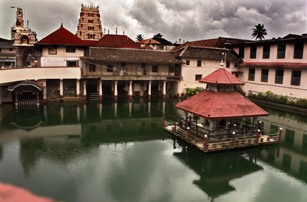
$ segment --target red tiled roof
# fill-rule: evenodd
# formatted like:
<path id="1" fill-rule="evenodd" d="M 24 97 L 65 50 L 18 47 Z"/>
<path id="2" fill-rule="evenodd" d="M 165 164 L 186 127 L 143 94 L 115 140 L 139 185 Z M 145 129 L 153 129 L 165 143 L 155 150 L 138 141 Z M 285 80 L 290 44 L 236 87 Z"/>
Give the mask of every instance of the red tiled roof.
<path id="1" fill-rule="evenodd" d="M 220 68 L 218 69 L 207 76 L 198 81 L 204 83 L 219 84 L 240 85 L 244 85 L 244 84 L 240 79 L 236 77 L 224 68 Z"/>
<path id="2" fill-rule="evenodd" d="M 239 39 L 231 38 L 219 37 L 217 38 L 201 40 L 196 41 L 186 42 L 174 48 L 172 51 L 176 51 L 181 49 L 187 46 L 204 47 L 210 47 L 225 48 L 226 43 L 227 44 L 231 44 L 231 45 L 243 43 L 248 40 Z"/>
<path id="3" fill-rule="evenodd" d="M 70 32 L 61 25 L 61 27 L 41 40 L 36 44 L 47 45 L 66 45 L 83 46 L 87 46 L 87 43 L 82 40 L 72 33 Z"/>
<path id="4" fill-rule="evenodd" d="M 264 110 L 237 92 L 216 92 L 205 90 L 177 104 L 176 107 L 185 111 L 207 118 L 223 118 L 242 117 L 265 116 L 269 114 Z"/>
<path id="5" fill-rule="evenodd" d="M 104 47 L 121 48 L 141 48 L 140 44 L 139 44 L 135 42 L 127 36 L 125 35 L 116 35 L 106 34 L 108 35 L 104 35 L 95 45 L 96 46 Z"/>
<path id="6" fill-rule="evenodd" d="M 307 68 L 307 63 L 303 63 L 283 62 L 244 62 L 240 64 L 240 67 L 272 67 L 289 68 Z"/>

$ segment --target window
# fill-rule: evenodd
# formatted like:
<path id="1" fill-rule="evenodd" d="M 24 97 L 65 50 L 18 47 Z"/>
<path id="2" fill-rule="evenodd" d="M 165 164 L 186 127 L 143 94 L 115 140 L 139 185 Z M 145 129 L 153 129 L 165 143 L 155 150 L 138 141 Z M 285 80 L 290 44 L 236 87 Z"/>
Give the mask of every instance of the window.
<path id="1" fill-rule="evenodd" d="M 275 76 L 275 83 L 278 84 L 283 84 L 283 82 L 284 70 L 282 69 L 276 69 Z"/>
<path id="2" fill-rule="evenodd" d="M 78 61 L 66 61 L 67 64 L 65 65 L 68 67 L 77 67 L 78 65 Z"/>
<path id="3" fill-rule="evenodd" d="M 94 30 L 94 27 L 89 26 L 88 29 L 89 30 Z"/>
<path id="4" fill-rule="evenodd" d="M 95 38 L 95 34 L 88 34 L 88 39 L 94 39 Z"/>
<path id="5" fill-rule="evenodd" d="M 174 67 L 175 66 L 171 65 L 169 67 L 169 73 L 174 73 Z"/>
<path id="6" fill-rule="evenodd" d="M 226 68 L 229 68 L 230 66 L 230 62 L 228 60 L 226 63 Z"/>
<path id="7" fill-rule="evenodd" d="M 186 65 L 190 65 L 190 60 L 186 60 Z"/>
<path id="8" fill-rule="evenodd" d="M 96 72 L 96 65 L 92 64 L 90 64 L 89 67 L 89 72 Z"/>
<path id="9" fill-rule="evenodd" d="M 202 77 L 202 74 L 196 74 L 195 77 L 195 81 L 199 81 Z"/>
<path id="10" fill-rule="evenodd" d="M 286 46 L 285 44 L 278 44 L 278 48 L 277 57 L 278 59 L 282 59 L 285 58 Z"/>
<path id="11" fill-rule="evenodd" d="M 107 65 L 107 72 L 113 72 L 113 65 Z"/>
<path id="12" fill-rule="evenodd" d="M 200 67 L 202 63 L 202 61 L 201 60 L 197 60 L 197 66 Z"/>
<path id="13" fill-rule="evenodd" d="M 270 45 L 264 45 L 263 48 L 263 59 L 267 59 L 270 58 Z"/>
<path id="14" fill-rule="evenodd" d="M 255 79 L 255 68 L 249 68 L 248 80 L 250 81 L 254 81 Z"/>
<path id="15" fill-rule="evenodd" d="M 152 65 L 152 72 L 153 72 L 157 73 L 158 71 L 158 65 Z"/>
<path id="16" fill-rule="evenodd" d="M 239 47 L 239 58 L 243 59 L 244 57 L 244 52 L 245 48 L 243 47 Z"/>
<path id="17" fill-rule="evenodd" d="M 261 82 L 268 82 L 269 70 L 267 69 L 262 69 L 261 72 Z"/>
<path id="18" fill-rule="evenodd" d="M 300 86 L 301 74 L 301 70 L 292 70 L 291 81 L 291 85 L 298 86 Z"/>
<path id="19" fill-rule="evenodd" d="M 250 58 L 256 58 L 257 47 L 258 46 L 254 45 L 250 47 Z"/>
<path id="20" fill-rule="evenodd" d="M 76 49 L 75 47 L 71 46 L 66 46 L 66 52 L 73 53 L 75 53 Z"/>
<path id="21" fill-rule="evenodd" d="M 303 57 L 303 51 L 304 43 L 295 43 L 294 46 L 294 59 L 302 59 Z"/>
<path id="22" fill-rule="evenodd" d="M 48 49 L 48 53 L 51 55 L 56 55 L 57 53 L 57 47 L 53 46 L 49 46 Z"/>

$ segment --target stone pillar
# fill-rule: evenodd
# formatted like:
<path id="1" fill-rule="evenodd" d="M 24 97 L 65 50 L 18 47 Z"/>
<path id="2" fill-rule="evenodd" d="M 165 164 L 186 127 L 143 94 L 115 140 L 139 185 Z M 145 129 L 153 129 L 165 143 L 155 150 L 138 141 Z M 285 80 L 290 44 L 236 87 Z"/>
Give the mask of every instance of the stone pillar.
<path id="1" fill-rule="evenodd" d="M 152 81 L 148 81 L 148 97 L 150 100 L 151 96 L 151 91 Z"/>
<path id="2" fill-rule="evenodd" d="M 163 81 L 163 90 L 162 95 L 164 100 L 166 97 L 166 81 Z"/>
<path id="3" fill-rule="evenodd" d="M 88 81 L 84 80 L 83 81 L 83 95 L 85 99 L 87 95 L 86 86 L 86 82 Z"/>
<path id="4" fill-rule="evenodd" d="M 117 99 L 118 93 L 118 81 L 114 81 L 114 99 Z"/>
<path id="5" fill-rule="evenodd" d="M 76 96 L 79 97 L 80 95 L 80 81 L 78 78 L 76 81 Z"/>
<path id="6" fill-rule="evenodd" d="M 63 79 L 60 79 L 60 98 L 64 97 L 63 96 Z"/>
<path id="7" fill-rule="evenodd" d="M 98 80 L 98 87 L 99 97 L 99 101 L 103 100 L 102 99 L 102 80 Z"/>
<path id="8" fill-rule="evenodd" d="M 132 99 L 132 81 L 129 81 L 129 88 L 128 95 L 129 99 Z"/>

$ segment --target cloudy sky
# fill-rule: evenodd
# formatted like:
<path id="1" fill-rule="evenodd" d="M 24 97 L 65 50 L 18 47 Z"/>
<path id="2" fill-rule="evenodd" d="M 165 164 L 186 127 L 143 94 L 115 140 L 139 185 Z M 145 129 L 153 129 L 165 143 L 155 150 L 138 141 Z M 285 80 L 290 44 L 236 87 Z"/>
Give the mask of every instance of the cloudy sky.
<path id="1" fill-rule="evenodd" d="M 10 39 L 10 27 L 15 23 L 16 15 L 16 8 L 11 8 L 11 6 L 21 6 L 25 11 L 25 17 L 29 22 L 30 28 L 36 32 L 39 40 L 59 28 L 61 23 L 72 33 L 76 33 L 80 10 L 82 4 L 99 6 L 103 28 L 109 29 L 111 34 L 114 34 L 117 26 L 118 34 L 124 33 L 134 40 L 137 34 L 143 34 L 145 38 L 151 38 L 154 34 L 161 33 L 163 37 L 173 42 L 180 40 L 188 41 L 218 37 L 220 36 L 247 39 L 251 39 L 252 29 L 254 25 L 259 23 L 263 24 L 267 30 L 268 34 L 265 38 L 280 37 L 284 36 L 289 33 L 298 34 L 307 33 L 307 0 L 198 0 L 93 0 L 0 0 L 0 37 Z"/>

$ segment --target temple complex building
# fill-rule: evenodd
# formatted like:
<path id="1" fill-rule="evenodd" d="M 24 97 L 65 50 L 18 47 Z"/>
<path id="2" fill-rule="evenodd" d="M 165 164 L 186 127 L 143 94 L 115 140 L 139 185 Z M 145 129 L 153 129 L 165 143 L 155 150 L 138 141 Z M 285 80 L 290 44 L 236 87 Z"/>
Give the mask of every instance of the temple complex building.
<path id="1" fill-rule="evenodd" d="M 82 3 L 81 9 L 78 27 L 77 28 L 77 32 L 76 34 L 80 39 L 85 40 L 92 40 L 97 41 L 103 36 L 99 10 L 99 6 L 95 7 L 91 5 L 92 6 L 84 6 Z"/>

